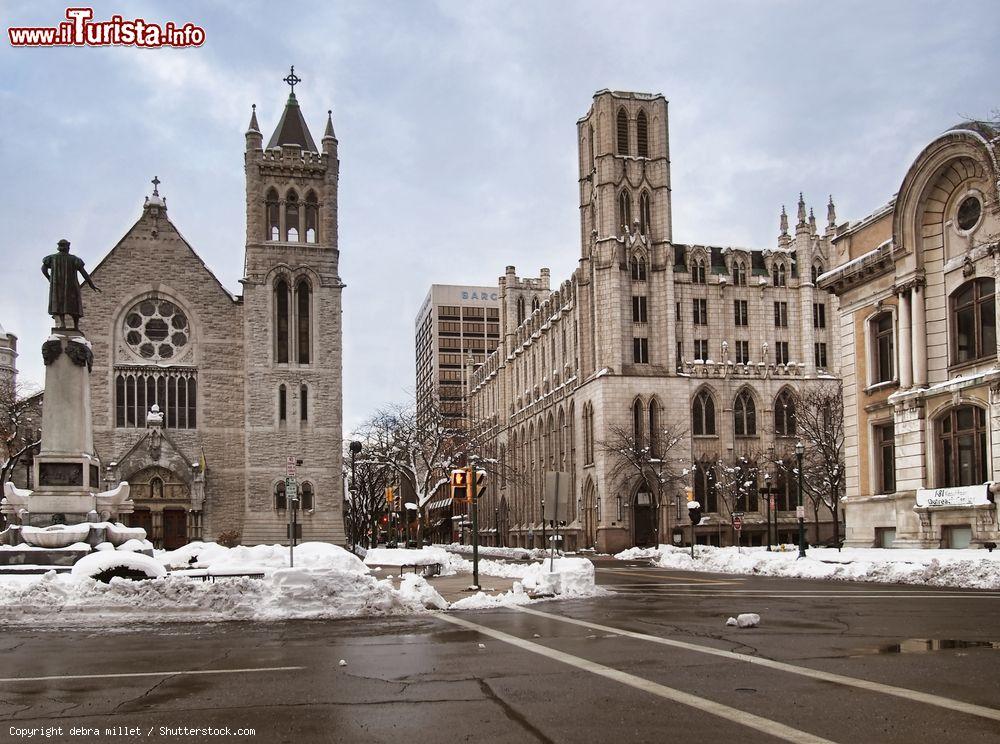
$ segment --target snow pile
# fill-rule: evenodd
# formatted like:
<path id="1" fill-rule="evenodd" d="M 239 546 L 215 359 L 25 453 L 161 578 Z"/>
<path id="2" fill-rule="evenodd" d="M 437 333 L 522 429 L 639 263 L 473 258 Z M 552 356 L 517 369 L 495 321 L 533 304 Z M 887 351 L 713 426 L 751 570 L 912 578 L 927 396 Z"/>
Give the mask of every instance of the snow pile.
<path id="1" fill-rule="evenodd" d="M 167 572 L 160 562 L 144 554 L 128 550 L 117 551 L 103 550 L 94 552 L 82 558 L 74 564 L 71 573 L 74 578 L 92 578 L 105 571 L 118 568 L 122 568 L 141 572 L 152 579 L 165 577 Z"/>
<path id="2" fill-rule="evenodd" d="M 498 558 L 520 560 L 538 559 L 548 555 L 548 551 L 541 549 L 532 549 L 509 547 L 501 547 L 479 546 L 479 557 Z M 471 556 L 473 549 L 471 545 L 452 543 L 447 545 L 439 546 L 449 551 Z"/>
<path id="3" fill-rule="evenodd" d="M 280 569 L 289 567 L 289 550 L 288 546 L 274 545 L 238 546 L 230 549 L 215 543 L 193 542 L 174 551 L 160 552 L 155 556 L 163 565 L 173 568 L 207 568 L 210 575 L 221 575 L 243 573 L 259 573 L 268 574 Z M 294 548 L 295 567 L 342 571 L 350 573 L 367 573 L 367 568 L 359 558 L 343 548 L 332 544 L 319 542 L 304 542 Z"/>
<path id="4" fill-rule="evenodd" d="M 447 607 L 447 602 L 420 576 L 407 576 L 398 590 L 390 582 L 359 572 L 297 567 L 276 569 L 264 579 L 234 578 L 205 582 L 180 576 L 171 576 L 143 581 L 116 579 L 106 584 L 89 579 L 49 572 L 30 582 L 0 582 L 0 622 L 13 624 L 80 623 L 135 622 L 204 622 L 234 620 L 267 621 L 299 619 L 322 619 L 419 613 Z M 126 552 L 101 552 L 87 558 L 106 557 L 153 560 L 141 554 Z M 153 561 L 159 570 L 164 571 L 159 562 Z"/>
<path id="5" fill-rule="evenodd" d="M 134 551 L 153 550 L 154 546 L 149 540 L 143 539 L 141 540 L 133 538 L 128 540 L 118 547 L 117 549 L 123 551 Z M 111 543 L 102 543 L 99 545 L 109 544 Z"/>
<path id="6" fill-rule="evenodd" d="M 885 583 L 900 583 L 962 588 L 1000 589 L 1000 553 L 974 549 L 966 550 L 927 549 L 905 550 L 860 548 L 846 548 L 839 552 L 831 548 L 813 548 L 808 550 L 806 559 L 798 559 L 797 550 L 769 552 L 764 548 L 696 546 L 696 557 L 692 560 L 689 548 L 661 545 L 655 565 L 665 568 L 720 573 Z"/>
<path id="7" fill-rule="evenodd" d="M 728 626 L 735 626 L 741 628 L 756 627 L 760 622 L 760 615 L 753 613 L 743 613 L 735 617 L 731 617 L 727 619 L 726 624 Z"/>
<path id="8" fill-rule="evenodd" d="M 614 555 L 614 558 L 620 560 L 639 560 L 646 559 L 659 560 L 661 553 L 657 548 L 643 548 L 633 547 L 620 552 Z"/>
<path id="9" fill-rule="evenodd" d="M 513 588 L 504 594 L 490 595 L 480 592 L 452 603 L 449 609 L 456 610 L 485 609 L 526 604 L 537 598 L 559 597 L 564 598 L 578 598 L 595 596 L 602 592 L 595 586 L 595 573 L 593 564 L 585 558 L 557 558 L 551 568 L 549 560 L 516 567 L 524 570 L 522 580 L 514 582 Z"/>

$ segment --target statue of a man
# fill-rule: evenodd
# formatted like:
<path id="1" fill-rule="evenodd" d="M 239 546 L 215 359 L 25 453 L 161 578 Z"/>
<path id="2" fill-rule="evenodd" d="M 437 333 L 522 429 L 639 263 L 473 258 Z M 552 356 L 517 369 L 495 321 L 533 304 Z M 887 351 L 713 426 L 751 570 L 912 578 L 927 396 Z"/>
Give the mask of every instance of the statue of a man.
<path id="1" fill-rule="evenodd" d="M 81 290 L 77 277 L 78 272 L 91 288 L 99 292 L 85 268 L 83 259 L 69 253 L 70 241 L 63 239 L 58 242 L 58 252 L 45 257 L 40 270 L 50 283 L 48 311 L 53 318 L 58 320 L 61 328 L 66 328 L 65 315 L 73 317 L 74 330 L 79 330 L 78 326 L 79 320 L 83 313 Z"/>

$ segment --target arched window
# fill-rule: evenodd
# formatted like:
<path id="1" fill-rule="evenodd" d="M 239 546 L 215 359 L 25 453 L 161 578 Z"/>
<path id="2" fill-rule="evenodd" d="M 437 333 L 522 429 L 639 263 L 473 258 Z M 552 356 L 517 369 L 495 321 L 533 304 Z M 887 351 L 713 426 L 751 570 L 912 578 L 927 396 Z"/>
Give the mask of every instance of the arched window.
<path id="1" fill-rule="evenodd" d="M 617 153 L 620 155 L 629 155 L 628 132 L 628 124 L 627 115 L 624 109 L 620 109 L 617 115 Z"/>
<path id="2" fill-rule="evenodd" d="M 776 436 L 783 436 L 790 437 L 796 435 L 795 402 L 794 397 L 789 390 L 786 389 L 781 391 L 775 400 L 774 407 L 774 432 Z"/>
<path id="3" fill-rule="evenodd" d="M 300 385 L 299 412 L 300 422 L 307 422 L 308 420 L 309 407 L 308 396 L 308 387 L 304 384 Z"/>
<path id="4" fill-rule="evenodd" d="M 523 296 L 519 296 L 517 299 L 517 325 L 520 326 L 524 322 L 525 318 L 525 301 Z"/>
<path id="5" fill-rule="evenodd" d="M 650 400 L 648 410 L 648 440 L 651 456 L 657 457 L 660 452 L 659 404 L 655 398 Z"/>
<path id="6" fill-rule="evenodd" d="M 893 317 L 891 311 L 885 311 L 872 318 L 869 322 L 871 361 L 871 380 L 873 384 L 894 381 L 895 375 L 894 336 Z"/>
<path id="7" fill-rule="evenodd" d="M 637 398 L 634 402 L 632 407 L 633 427 L 633 434 L 634 446 L 637 451 L 644 446 L 643 429 L 643 421 L 644 415 L 643 406 L 641 400 Z"/>
<path id="8" fill-rule="evenodd" d="M 624 235 L 632 220 L 631 213 L 631 197 L 627 189 L 623 189 L 619 194 L 618 203 L 619 229 L 619 234 Z"/>
<path id="9" fill-rule="evenodd" d="M 289 286 L 284 278 L 279 278 L 274 285 L 275 325 L 275 362 L 288 364 L 289 358 L 290 325 L 289 318 L 290 314 L 289 301 Z"/>
<path id="10" fill-rule="evenodd" d="M 540 305 L 539 299 L 535 296 L 532 300 L 531 308 L 533 313 L 539 309 Z"/>
<path id="11" fill-rule="evenodd" d="M 715 485 L 715 478 L 714 465 L 709 462 L 695 462 L 693 472 L 693 487 L 695 500 L 701 504 L 704 513 L 718 512 L 718 503 Z"/>
<path id="12" fill-rule="evenodd" d="M 640 255 L 634 255 L 631 260 L 631 277 L 633 281 L 646 281 L 647 277 L 646 268 L 646 262 L 644 257 Z"/>
<path id="13" fill-rule="evenodd" d="M 783 287 L 787 285 L 786 274 L 786 268 L 783 262 L 779 262 L 774 266 L 773 277 L 773 285 L 776 287 Z"/>
<path id="14" fill-rule="evenodd" d="M 702 259 L 698 259 L 693 262 L 692 269 L 692 282 L 696 284 L 706 284 L 706 270 L 705 261 Z"/>
<path id="15" fill-rule="evenodd" d="M 822 264 L 817 262 L 813 264 L 811 271 L 811 281 L 813 285 L 817 284 L 819 276 L 824 273 L 824 270 Z"/>
<path id="16" fill-rule="evenodd" d="M 594 129 L 592 125 L 588 125 L 588 143 L 589 163 L 590 171 L 595 170 L 595 161 L 594 138 Z"/>
<path id="17" fill-rule="evenodd" d="M 963 284 L 952 296 L 953 340 L 952 349 L 954 363 L 959 364 L 985 358 L 996 358 L 997 352 L 995 294 L 995 281 L 991 278 L 980 278 Z"/>
<path id="18" fill-rule="evenodd" d="M 284 481 L 279 481 L 274 486 L 274 490 L 273 494 L 274 500 L 274 507 L 276 510 L 283 511 L 287 509 L 286 487 Z"/>
<path id="19" fill-rule="evenodd" d="M 316 195 L 314 191 L 309 191 L 306 196 L 305 205 L 305 242 L 310 243 L 316 243 L 318 239 L 318 204 Z"/>
<path id="20" fill-rule="evenodd" d="M 637 155 L 640 157 L 649 157 L 648 128 L 646 115 L 644 111 L 639 111 L 636 119 L 637 141 Z"/>
<path id="21" fill-rule="evenodd" d="M 287 420 L 287 387 L 283 384 L 278 387 L 278 416 L 279 424 L 284 424 Z"/>
<path id="22" fill-rule="evenodd" d="M 300 210 L 297 193 L 293 190 L 289 190 L 286 195 L 285 214 L 285 229 L 286 235 L 285 240 L 288 242 L 299 242 L 300 226 L 299 220 L 300 214 Z"/>
<path id="23" fill-rule="evenodd" d="M 734 404 L 734 432 L 736 436 L 756 436 L 756 413 L 754 400 L 749 391 L 745 390 L 737 395 Z"/>
<path id="24" fill-rule="evenodd" d="M 279 199 L 277 190 L 271 187 L 266 194 L 265 211 L 266 230 L 265 231 L 265 240 L 272 241 L 276 241 L 280 240 L 280 230 Z"/>
<path id="25" fill-rule="evenodd" d="M 315 509 L 314 492 L 313 487 L 311 483 L 307 481 L 301 485 L 300 496 L 300 507 L 302 510 L 311 511 Z"/>
<path id="26" fill-rule="evenodd" d="M 643 190 L 640 195 L 639 213 L 640 227 L 640 232 L 644 235 L 648 235 L 651 227 L 650 199 L 648 191 Z"/>
<path id="27" fill-rule="evenodd" d="M 296 283 L 296 304 L 297 360 L 299 364 L 309 364 L 311 347 L 311 327 L 310 323 L 311 303 L 311 290 L 308 281 L 303 278 Z"/>
<path id="28" fill-rule="evenodd" d="M 742 261 L 739 260 L 734 262 L 733 267 L 733 278 L 734 286 L 746 286 L 747 282 L 747 269 L 746 264 Z"/>
<path id="29" fill-rule="evenodd" d="M 714 400 L 711 395 L 707 390 L 702 390 L 695 397 L 692 408 L 692 419 L 693 417 L 692 430 L 693 434 L 697 436 L 715 436 L 716 432 L 715 409 Z"/>
<path id="30" fill-rule="evenodd" d="M 594 417 L 592 404 L 587 403 L 584 408 L 583 418 L 584 424 L 584 456 L 586 465 L 594 463 Z"/>
<path id="31" fill-rule="evenodd" d="M 962 405 L 948 411 L 938 419 L 938 431 L 937 474 L 938 486 L 943 488 L 977 485 L 987 482 L 987 462 L 988 458 L 986 424 L 986 414 L 984 409 L 970 405 Z"/>

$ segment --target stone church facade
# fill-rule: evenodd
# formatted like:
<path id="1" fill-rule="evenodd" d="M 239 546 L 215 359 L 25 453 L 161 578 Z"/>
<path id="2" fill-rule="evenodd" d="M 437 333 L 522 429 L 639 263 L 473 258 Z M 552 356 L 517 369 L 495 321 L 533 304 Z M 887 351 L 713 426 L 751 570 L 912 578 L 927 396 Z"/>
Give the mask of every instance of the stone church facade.
<path id="1" fill-rule="evenodd" d="M 789 462 L 796 440 L 791 395 L 812 386 L 835 384 L 836 299 L 816 287 L 816 278 L 830 266 L 835 218 L 832 199 L 822 233 L 800 195 L 793 233 L 783 209 L 777 244 L 765 250 L 674 243 L 673 239 L 667 101 L 660 95 L 602 90 L 595 94 L 591 110 L 578 123 L 581 263 L 570 279 L 551 290 L 547 277 L 521 278 L 511 265 L 500 279 L 500 347 L 471 375 L 469 400 L 473 419 L 490 434 L 494 454 L 512 477 L 491 485 L 481 503 L 485 535 L 504 545 L 543 546 L 541 503 L 545 472 L 562 471 L 571 474 L 572 492 L 565 547 L 609 551 L 689 537 L 685 492 L 690 487 L 709 513 L 696 533 L 699 543 L 732 543 L 731 509 L 716 496 L 710 474 L 713 464 L 745 456 L 759 463 L 751 495 L 736 505 L 744 514 L 743 544 L 765 541 L 766 489 L 775 491 L 780 540 L 796 541 L 795 486 L 776 464 Z M 603 442 L 616 430 L 633 433 L 634 440 L 656 448 L 655 433 L 678 421 L 686 433 L 668 455 L 685 464 L 685 481 L 655 494 L 638 477 L 622 478 Z M 808 539 L 824 539 L 833 532 L 830 514 L 821 510 L 817 524 L 808 508 Z"/>
<path id="2" fill-rule="evenodd" d="M 338 145 L 330 118 L 317 148 L 292 90 L 279 123 L 265 147 L 255 110 L 246 135 L 246 243 L 241 295 L 227 291 L 174 224 L 183 224 L 183 215 L 170 215 L 156 180 L 137 222 L 91 272 L 101 293 L 88 292 L 82 328 L 93 344 L 95 361 L 91 381 L 95 445 L 105 468 L 105 486 L 128 480 L 136 506 L 131 523 L 145 527 L 156 546 L 173 547 L 194 539 L 215 540 L 222 532 L 236 532 L 243 544 L 287 542 L 288 505 L 284 484 L 287 457 L 296 458 L 302 539 L 342 542 L 342 342 L 337 209 L 339 168 Z"/>

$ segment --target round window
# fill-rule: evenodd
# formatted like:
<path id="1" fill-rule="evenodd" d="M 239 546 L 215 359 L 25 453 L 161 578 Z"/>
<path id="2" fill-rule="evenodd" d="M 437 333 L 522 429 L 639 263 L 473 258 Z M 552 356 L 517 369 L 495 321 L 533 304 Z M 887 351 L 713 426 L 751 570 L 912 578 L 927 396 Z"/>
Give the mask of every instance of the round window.
<path id="1" fill-rule="evenodd" d="M 154 297 L 141 300 L 126 313 L 123 328 L 123 337 L 130 349 L 144 359 L 154 362 L 173 359 L 181 355 L 190 342 L 190 331 L 188 319 L 173 302 Z"/>
<path id="2" fill-rule="evenodd" d="M 970 195 L 963 200 L 958 207 L 957 216 L 957 223 L 959 228 L 964 231 L 970 230 L 978 224 L 981 214 L 982 205 L 979 199 L 975 196 Z"/>

